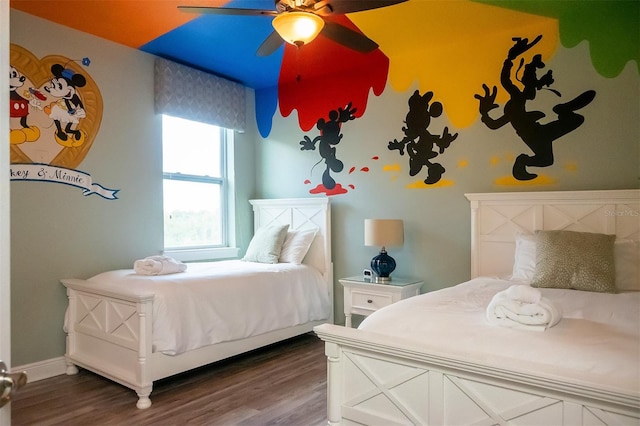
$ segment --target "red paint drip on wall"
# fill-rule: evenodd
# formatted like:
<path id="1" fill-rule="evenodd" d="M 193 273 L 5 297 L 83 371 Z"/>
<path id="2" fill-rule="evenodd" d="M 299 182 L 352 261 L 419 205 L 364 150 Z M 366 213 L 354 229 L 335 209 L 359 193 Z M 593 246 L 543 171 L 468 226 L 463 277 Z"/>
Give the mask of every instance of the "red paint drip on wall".
<path id="1" fill-rule="evenodd" d="M 319 194 L 324 193 L 329 196 L 334 195 L 344 194 L 348 192 L 342 185 L 338 183 L 332 190 L 328 190 L 323 184 L 319 184 L 314 188 L 309 191 L 310 194 Z M 348 185 L 353 188 L 352 185 Z"/>
<path id="2" fill-rule="evenodd" d="M 350 103 L 357 109 L 354 116 L 361 117 L 366 109 L 369 92 L 373 89 L 374 95 L 379 96 L 385 88 L 389 67 L 389 60 L 379 49 L 369 53 L 360 53 L 338 44 L 320 35 L 311 43 L 298 48 L 292 45 L 286 44 L 279 80 L 278 95 L 281 115 L 288 117 L 294 109 L 298 111 L 298 119 L 302 131 L 310 131 L 321 117 L 327 119 L 329 111 L 344 107 Z M 328 19 L 355 30 L 360 30 L 343 14 Z"/>

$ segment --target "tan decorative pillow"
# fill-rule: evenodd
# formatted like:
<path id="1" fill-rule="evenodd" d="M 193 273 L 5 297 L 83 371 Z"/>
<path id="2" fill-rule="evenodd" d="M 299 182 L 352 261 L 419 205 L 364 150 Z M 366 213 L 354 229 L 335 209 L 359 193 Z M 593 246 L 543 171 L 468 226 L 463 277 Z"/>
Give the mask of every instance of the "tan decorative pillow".
<path id="1" fill-rule="evenodd" d="M 278 263 L 280 254 L 288 231 L 289 225 L 274 225 L 265 227 L 258 229 L 250 242 L 245 255 L 241 260 L 245 261 L 274 264 Z"/>
<path id="2" fill-rule="evenodd" d="M 614 245 L 615 235 L 611 235 L 570 231 L 536 231 L 537 246 L 536 257 L 536 267 L 531 285 L 534 287 L 572 289 L 588 291 L 616 293 L 615 280 Z"/>

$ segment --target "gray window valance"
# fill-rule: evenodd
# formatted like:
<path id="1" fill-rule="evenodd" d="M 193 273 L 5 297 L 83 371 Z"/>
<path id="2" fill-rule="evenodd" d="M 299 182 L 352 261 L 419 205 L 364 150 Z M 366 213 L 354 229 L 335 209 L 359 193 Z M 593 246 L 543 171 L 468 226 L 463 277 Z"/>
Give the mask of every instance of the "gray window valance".
<path id="1" fill-rule="evenodd" d="M 219 77 L 160 58 L 156 58 L 155 65 L 155 112 L 211 124 L 240 131 L 245 131 L 245 116 L 246 112 L 245 91 L 244 86 Z"/>

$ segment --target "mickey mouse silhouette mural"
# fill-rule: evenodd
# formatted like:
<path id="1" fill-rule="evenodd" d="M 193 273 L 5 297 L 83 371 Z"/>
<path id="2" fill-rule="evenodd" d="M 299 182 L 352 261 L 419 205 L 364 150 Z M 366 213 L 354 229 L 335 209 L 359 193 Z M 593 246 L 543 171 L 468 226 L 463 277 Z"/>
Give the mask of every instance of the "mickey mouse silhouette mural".
<path id="1" fill-rule="evenodd" d="M 416 176 L 425 166 L 427 170 L 427 178 L 423 180 L 425 184 L 431 185 L 439 182 L 446 169 L 439 163 L 432 163 L 430 160 L 443 153 L 457 137 L 457 133 L 451 135 L 445 125 L 442 136 L 432 135 L 428 129 L 432 119 L 440 116 L 444 110 L 441 103 L 436 101 L 429 105 L 434 93 L 430 91 L 421 96 L 417 89 L 408 100 L 409 108 L 405 121 L 406 127 L 401 127 L 405 135 L 401 142 L 396 139 L 388 144 L 388 150 L 398 150 L 400 155 L 404 155 L 405 147 L 409 158 L 409 176 Z M 439 147 L 439 152 L 434 151 L 434 145 Z"/>
<path id="2" fill-rule="evenodd" d="M 537 175 L 528 171 L 526 167 L 548 167 L 554 163 L 553 142 L 581 126 L 585 118 L 575 112 L 591 103 L 597 93 L 592 90 L 586 91 L 568 102 L 555 105 L 552 109 L 557 116 L 555 120 L 543 124 L 539 121 L 547 115 L 543 111 L 527 110 L 527 103 L 535 99 L 538 91 L 546 88 L 561 97 L 561 93 L 549 87 L 555 82 L 550 69 L 541 78 L 537 78 L 537 71 L 546 67 L 540 54 L 534 55 L 531 61 L 525 65 L 520 82 L 522 89 L 512 81 L 512 70 L 515 60 L 539 42 L 543 35 L 539 35 L 531 42 L 526 38 L 513 37 L 514 44 L 510 49 L 501 71 L 500 80 L 503 87 L 510 96 L 504 107 L 502 116 L 494 119 L 488 114 L 499 106 L 495 102 L 497 91 L 495 85 L 491 91 L 487 85 L 483 84 L 484 95 L 476 94 L 475 98 L 479 100 L 479 110 L 482 122 L 490 129 L 496 130 L 509 123 L 521 139 L 534 152 L 532 156 L 523 153 L 517 156 L 513 166 L 512 173 L 514 178 L 521 181 L 535 179 Z M 525 59 L 521 58 L 518 72 L 522 67 Z"/>
<path id="3" fill-rule="evenodd" d="M 312 168 L 324 161 L 326 167 L 322 176 L 322 184 L 328 193 L 336 189 L 337 185 L 335 179 L 331 176 L 331 172 L 340 173 L 343 169 L 344 165 L 342 161 L 337 158 L 337 150 L 335 146 L 339 144 L 343 137 L 341 130 L 342 124 L 355 119 L 356 108 L 352 108 L 352 103 L 349 103 L 345 109 L 341 108 L 329 112 L 327 121 L 323 118 L 318 118 L 316 126 L 321 134 L 312 139 L 305 135 L 303 141 L 300 140 L 301 150 L 315 150 L 317 144 L 319 153 L 321 158 Z"/>

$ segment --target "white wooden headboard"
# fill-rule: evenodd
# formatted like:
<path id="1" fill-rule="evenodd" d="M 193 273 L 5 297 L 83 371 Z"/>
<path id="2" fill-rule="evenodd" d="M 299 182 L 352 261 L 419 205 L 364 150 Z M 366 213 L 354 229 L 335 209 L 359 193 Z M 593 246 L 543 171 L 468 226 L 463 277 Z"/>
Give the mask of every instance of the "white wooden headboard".
<path id="1" fill-rule="evenodd" d="M 300 230 L 317 229 L 315 238 L 303 262 L 312 266 L 321 271 L 326 280 L 328 292 L 333 301 L 333 268 L 331 248 L 331 214 L 329 198 L 319 198 L 268 199 L 250 200 L 254 213 L 254 230 L 270 225 L 280 225 L 289 224 L 291 230 Z"/>
<path id="2" fill-rule="evenodd" d="M 537 230 L 569 230 L 583 232 L 614 234 L 619 238 L 640 240 L 640 189 L 626 190 L 571 191 L 465 194 L 471 205 L 471 277 L 484 276 L 506 276 L 511 274 L 513 266 L 516 236 L 521 233 L 530 234 Z"/>

